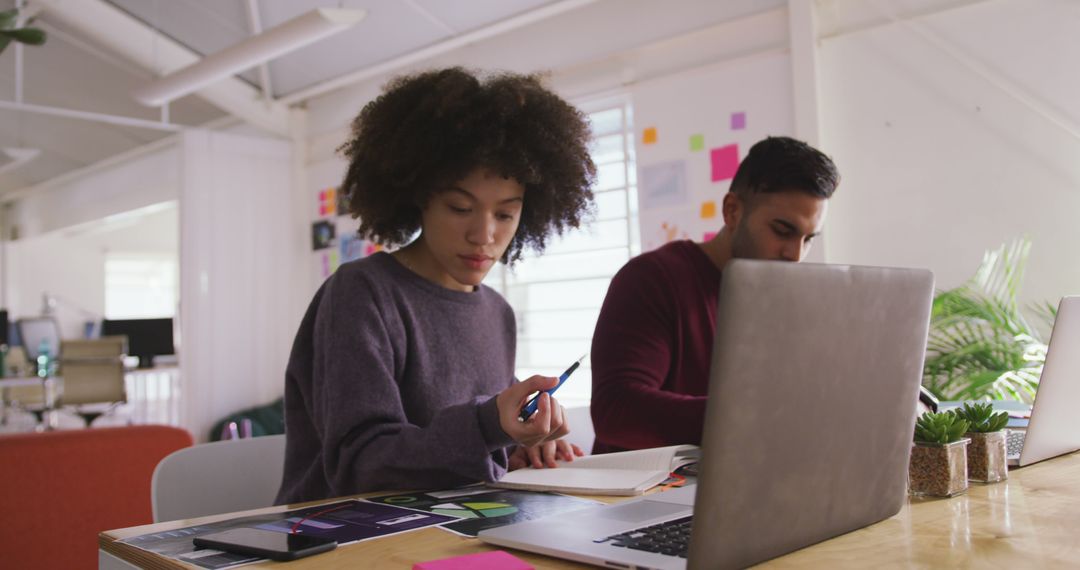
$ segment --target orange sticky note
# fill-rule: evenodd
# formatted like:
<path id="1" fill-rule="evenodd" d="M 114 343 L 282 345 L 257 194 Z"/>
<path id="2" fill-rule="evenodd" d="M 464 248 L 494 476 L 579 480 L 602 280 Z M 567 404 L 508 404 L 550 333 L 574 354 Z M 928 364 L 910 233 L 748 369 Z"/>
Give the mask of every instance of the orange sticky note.
<path id="1" fill-rule="evenodd" d="M 649 127 L 644 129 L 642 137 L 643 144 L 652 144 L 656 143 L 657 139 L 657 131 L 655 127 Z"/>
<path id="2" fill-rule="evenodd" d="M 700 217 L 703 219 L 710 219 L 716 217 L 716 205 L 714 201 L 707 201 L 702 203 L 700 213 Z"/>

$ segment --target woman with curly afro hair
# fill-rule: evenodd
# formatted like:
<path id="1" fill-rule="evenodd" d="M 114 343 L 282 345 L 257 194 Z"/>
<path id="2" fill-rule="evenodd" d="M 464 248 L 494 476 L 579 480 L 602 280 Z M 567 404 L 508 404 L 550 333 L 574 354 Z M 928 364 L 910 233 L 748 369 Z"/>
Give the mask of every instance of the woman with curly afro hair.
<path id="1" fill-rule="evenodd" d="M 582 451 L 561 439 L 568 431 L 563 408 L 545 392 L 540 394 L 538 411 L 525 422 L 516 418 L 529 395 L 555 386 L 556 378 L 535 376 L 518 383 L 513 376 L 517 326 L 511 308 L 499 294 L 481 283 L 496 262 L 514 263 L 526 248 L 541 252 L 551 237 L 577 227 L 593 208 L 592 187 L 596 169 L 588 154 L 590 131 L 584 115 L 541 84 L 537 76 L 502 74 L 481 77 L 459 67 L 396 78 L 354 119 L 351 139 L 340 149 L 350 162 L 342 187 L 351 214 L 360 219 L 359 236 L 396 249 L 342 265 L 317 292 L 298 331 L 286 373 L 286 464 L 277 503 L 293 503 L 384 489 L 431 489 L 499 479 L 507 470 L 526 465 L 555 467 L 555 459 L 571 460 Z"/>

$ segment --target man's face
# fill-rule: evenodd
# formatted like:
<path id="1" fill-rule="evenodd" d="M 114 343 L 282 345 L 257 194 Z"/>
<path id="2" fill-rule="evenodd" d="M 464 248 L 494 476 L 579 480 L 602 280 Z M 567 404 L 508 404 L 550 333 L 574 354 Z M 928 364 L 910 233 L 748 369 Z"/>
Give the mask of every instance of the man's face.
<path id="1" fill-rule="evenodd" d="M 736 258 L 789 261 L 798 262 L 803 260 L 808 253 L 813 240 L 821 232 L 827 208 L 827 199 L 796 190 L 752 195 L 745 199 L 733 193 L 728 193 L 724 200 L 724 211 L 725 223 L 732 225 L 732 255 Z"/>

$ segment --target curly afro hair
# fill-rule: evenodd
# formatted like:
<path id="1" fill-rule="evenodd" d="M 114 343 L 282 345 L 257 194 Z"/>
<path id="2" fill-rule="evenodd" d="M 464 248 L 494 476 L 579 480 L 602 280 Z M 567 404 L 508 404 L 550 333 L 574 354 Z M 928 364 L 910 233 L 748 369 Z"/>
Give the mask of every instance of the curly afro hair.
<path id="1" fill-rule="evenodd" d="M 420 229 L 421 211 L 432 195 L 463 179 L 476 168 L 484 168 L 521 184 L 526 190 L 519 226 L 501 261 L 508 263 L 520 259 L 525 247 L 541 253 L 552 233 L 561 235 L 569 228 L 576 228 L 593 209 L 592 186 L 597 172 L 588 152 L 590 129 L 584 115 L 544 86 L 537 75 L 495 74 L 483 79 L 463 68 L 451 68 L 395 78 L 380 96 L 366 105 L 352 124 L 351 138 L 339 149 L 350 162 L 341 188 L 353 218 L 360 218 L 359 236 L 389 246 L 405 244 Z"/>

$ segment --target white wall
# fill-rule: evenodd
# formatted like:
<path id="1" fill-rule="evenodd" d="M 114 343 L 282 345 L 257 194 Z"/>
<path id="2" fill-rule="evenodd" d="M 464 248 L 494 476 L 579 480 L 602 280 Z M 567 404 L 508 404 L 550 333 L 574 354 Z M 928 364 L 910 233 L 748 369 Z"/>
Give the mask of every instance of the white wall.
<path id="1" fill-rule="evenodd" d="M 764 111 L 751 119 L 752 133 L 791 134 L 791 74 L 786 56 L 788 19 L 784 1 L 705 2 L 694 0 L 661 3 L 636 0 L 598 1 L 585 7 L 457 50 L 329 94 L 309 102 L 305 200 L 312 205 L 319 189 L 340 184 L 347 164 L 335 151 L 349 137 L 349 123 L 392 75 L 454 65 L 485 70 L 510 70 L 518 72 L 547 72 L 549 86 L 571 101 L 582 101 L 619 91 L 630 92 L 647 117 L 662 118 L 673 129 L 691 129 L 696 118 L 715 135 L 728 118 L 717 115 L 722 101 Z M 750 87 L 732 84 L 754 78 L 755 85 L 772 90 L 766 106 L 750 100 Z M 695 226 L 702 224 L 696 210 L 676 214 L 690 217 Z M 321 281 L 315 268 L 309 289 L 313 292 Z M 679 126 L 665 118 L 677 111 Z M 637 121 L 637 139 L 640 144 L 642 121 Z M 776 112 L 772 110 L 778 100 L 783 108 Z M 761 73 L 745 70 L 759 66 Z M 691 93 L 681 91 L 684 87 L 698 91 Z M 760 67 L 764 57 L 772 62 Z M 740 139 L 745 149 L 748 141 Z"/>
<path id="2" fill-rule="evenodd" d="M 338 147 L 348 138 L 348 125 L 366 103 L 378 95 L 387 79 L 401 74 L 455 65 L 484 70 L 506 70 L 523 73 L 547 73 L 550 86 L 569 100 L 587 98 L 675 73 L 786 48 L 787 15 L 781 0 L 745 0 L 722 2 L 683 0 L 661 3 L 648 0 L 602 0 L 579 9 L 476 43 L 327 94 L 308 102 L 308 142 L 309 166 L 333 158 Z"/>
<path id="3" fill-rule="evenodd" d="M 4 284 L 11 319 L 41 315 L 43 294 L 47 292 L 57 300 L 56 313 L 64 338 L 77 338 L 83 335 L 83 323 L 87 320 L 100 320 L 105 311 L 105 261 L 107 253 L 159 253 L 176 256 L 178 249 L 178 216 L 175 201 L 121 214 L 115 214 L 111 218 L 6 243 L 8 276 Z"/>
<path id="4" fill-rule="evenodd" d="M 174 201 L 178 198 L 179 178 L 178 153 L 173 140 L 149 146 L 150 151 L 136 151 L 129 156 L 119 157 L 22 191 L 19 199 L 13 202 L 10 223 L 14 225 L 19 237 L 29 237 L 102 219 L 111 216 L 166 202 Z"/>
<path id="5" fill-rule="evenodd" d="M 11 320 L 42 315 L 44 292 L 61 298 L 56 313 L 63 338 L 79 338 L 83 336 L 82 325 L 87 319 L 98 320 L 104 311 L 104 253 L 98 248 L 68 238 L 59 231 L 7 244 L 7 264 L 9 277 L 6 281 L 8 310 Z"/>
<path id="6" fill-rule="evenodd" d="M 742 159 L 753 144 L 767 136 L 792 135 L 794 128 L 790 56 L 781 51 L 735 60 L 635 85 L 632 91 L 638 178 L 642 251 L 652 250 L 670 241 L 679 239 L 706 240 L 723 226 L 721 202 L 730 185 L 730 176 L 713 180 L 711 151 L 735 147 L 738 160 Z M 665 171 L 678 169 L 683 177 L 681 197 L 672 183 L 662 187 L 650 187 L 650 172 Z M 643 142 L 643 131 L 654 128 L 656 140 L 647 144 Z M 701 149 L 692 150 L 690 138 L 695 135 L 701 136 Z M 732 114 L 741 114 L 745 123 L 732 125 Z"/>
<path id="7" fill-rule="evenodd" d="M 182 424 L 200 440 L 206 440 L 211 425 L 226 415 L 251 406 L 267 403 L 282 394 L 285 367 L 299 318 L 300 292 L 294 290 L 294 277 L 301 268 L 305 244 L 293 203 L 291 145 L 285 141 L 193 130 L 183 134 L 180 215 L 181 251 L 181 324 L 183 353 L 180 357 L 183 374 Z"/>
<path id="8" fill-rule="evenodd" d="M 1056 301 L 1061 295 L 1080 292 L 1080 225 L 1075 222 L 1080 204 L 1080 76 L 1073 71 L 1080 58 L 1079 9 L 1074 2 L 1012 0 L 975 3 L 898 23 L 884 23 L 822 39 L 820 57 L 823 144 L 835 157 L 844 179 L 832 203 L 826 230 L 828 259 L 833 262 L 929 267 L 936 274 L 939 287 L 954 287 L 971 276 L 984 251 L 1014 237 L 1028 235 L 1034 242 L 1022 297 L 1025 301 Z"/>

